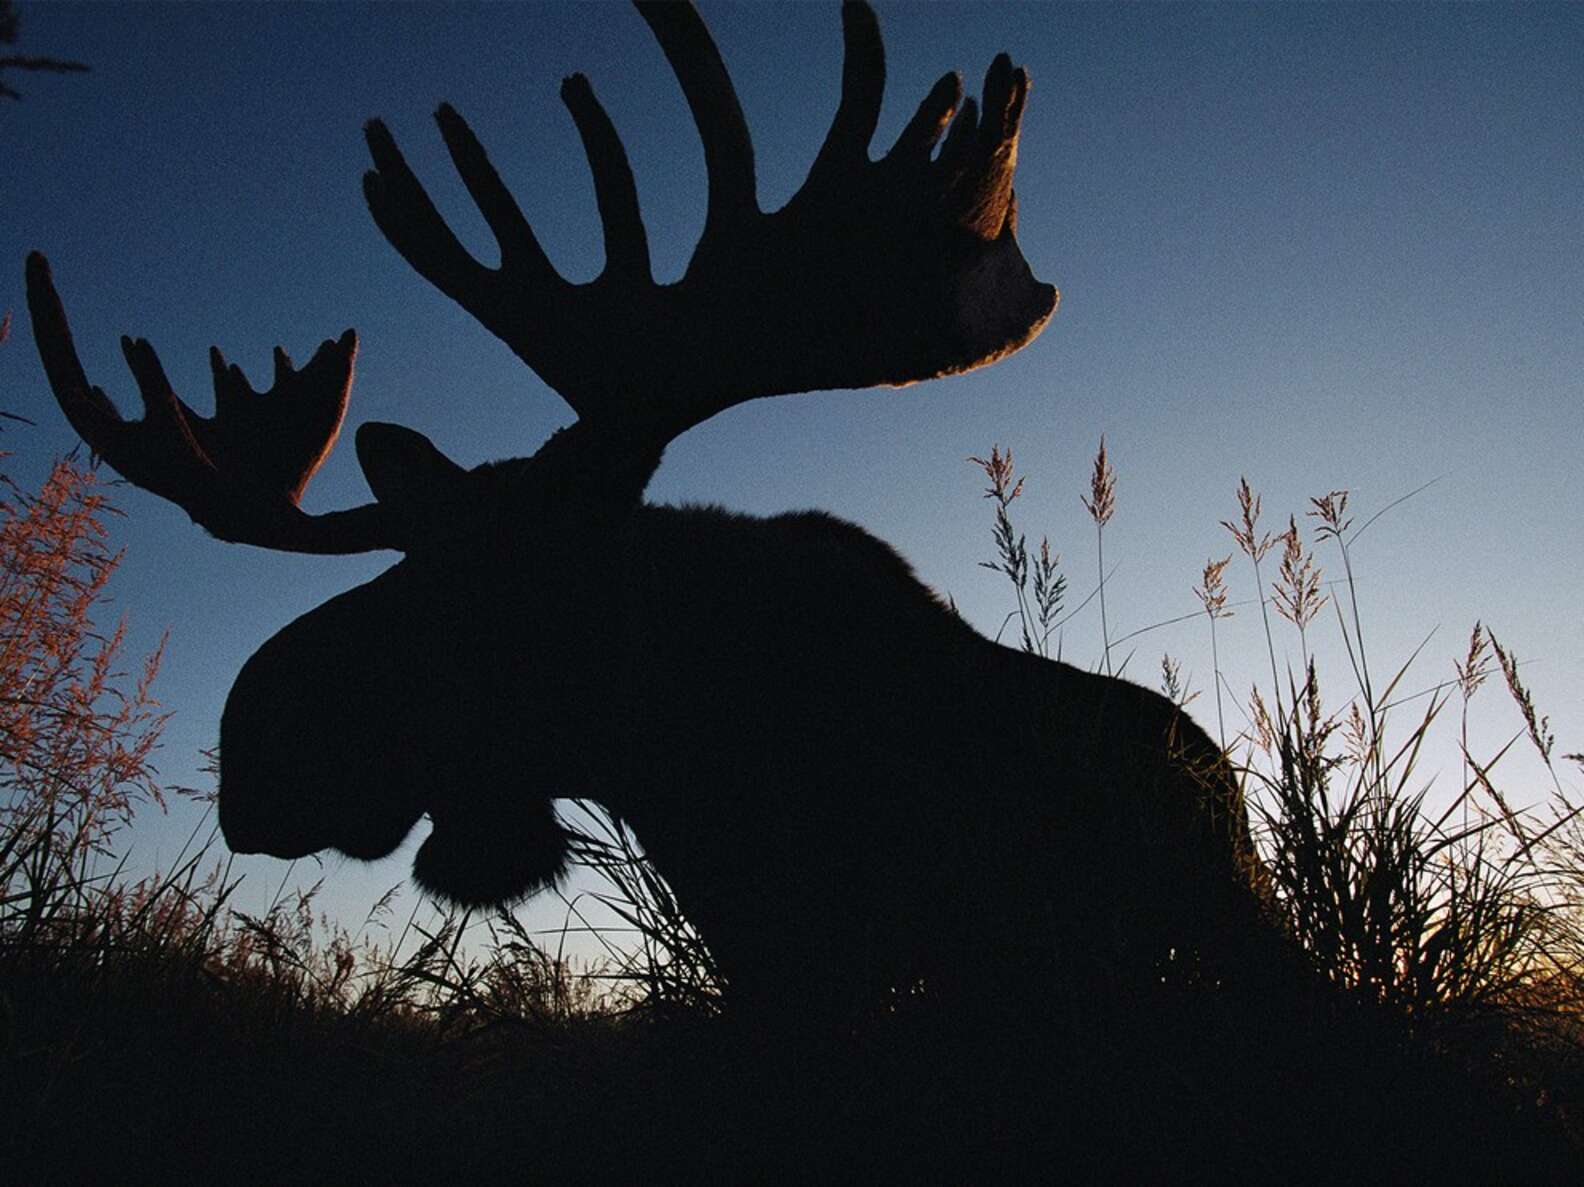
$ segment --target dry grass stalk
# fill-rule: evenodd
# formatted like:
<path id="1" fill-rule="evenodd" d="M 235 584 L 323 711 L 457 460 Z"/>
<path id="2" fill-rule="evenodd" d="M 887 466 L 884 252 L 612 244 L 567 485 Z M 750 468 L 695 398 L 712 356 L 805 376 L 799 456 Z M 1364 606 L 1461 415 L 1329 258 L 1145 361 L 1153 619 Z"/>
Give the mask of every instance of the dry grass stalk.
<path id="1" fill-rule="evenodd" d="M 1262 499 L 1252 491 L 1247 479 L 1243 476 L 1238 484 L 1237 497 L 1240 509 L 1240 520 L 1236 523 L 1224 520 L 1220 523 L 1231 533 L 1239 548 L 1257 564 L 1273 544 L 1270 533 L 1260 534 L 1258 530 L 1258 521 L 1261 513 Z"/>
<path id="2" fill-rule="evenodd" d="M 1233 611 L 1227 606 L 1228 594 L 1224 581 L 1224 572 L 1231 559 L 1231 554 L 1219 560 L 1207 560 L 1202 573 L 1201 582 L 1193 591 L 1203 607 L 1209 621 L 1212 650 L 1212 668 L 1216 699 L 1218 732 L 1217 739 L 1223 750 L 1227 748 L 1216 622 L 1219 618 L 1232 617 Z"/>
<path id="3" fill-rule="evenodd" d="M 1521 712 L 1529 738 L 1549 768 L 1555 739 L 1550 730 L 1550 717 L 1538 715 L 1529 691 L 1520 678 L 1518 660 L 1514 654 L 1502 646 L 1494 634 L 1489 634 L 1490 645 L 1495 654 L 1511 697 Z"/>
<path id="4" fill-rule="evenodd" d="M 1108 460 L 1104 436 L 1102 435 L 1092 469 L 1089 495 L 1079 497 L 1096 526 L 1097 562 L 1099 573 L 1099 593 L 1102 627 L 1103 667 L 1107 674 L 1112 674 L 1110 637 L 1106 597 L 1107 575 L 1104 560 L 1103 542 L 1104 528 L 1115 512 L 1116 473 Z"/>
<path id="5" fill-rule="evenodd" d="M 1189 691 L 1182 676 L 1180 662 L 1168 654 L 1163 654 L 1161 662 L 1161 692 L 1169 700 L 1180 708 L 1184 708 L 1199 696 L 1198 690 Z"/>
<path id="6" fill-rule="evenodd" d="M 1314 563 L 1312 555 L 1305 552 L 1295 519 L 1290 517 L 1289 528 L 1279 537 L 1284 547 L 1277 580 L 1272 586 L 1278 613 L 1295 625 L 1303 636 L 1312 621 L 1328 600 L 1328 596 L 1321 592 L 1321 573 Z M 1304 653 L 1307 658 L 1307 645 L 1305 640 Z"/>
<path id="7" fill-rule="evenodd" d="M 1229 531 L 1238 547 L 1250 560 L 1254 568 L 1256 585 L 1271 672 L 1271 690 L 1276 697 L 1277 719 L 1281 719 L 1283 711 L 1280 696 L 1280 678 L 1278 674 L 1272 631 L 1267 608 L 1264 583 L 1260 567 L 1261 561 L 1275 542 L 1269 533 L 1261 533 L 1258 526 L 1262 508 L 1262 498 L 1253 491 L 1246 477 L 1241 477 L 1237 491 L 1240 516 L 1237 522 L 1222 520 L 1221 525 Z"/>
<path id="8" fill-rule="evenodd" d="M 1115 509 L 1116 472 L 1109 463 L 1103 434 L 1093 465 L 1089 495 L 1080 497 L 1082 503 L 1098 527 L 1103 527 L 1111 518 Z"/>
<path id="9" fill-rule="evenodd" d="M 979 563 L 980 567 L 1003 573 L 1014 587 L 1015 607 L 1003 621 L 997 640 L 1015 618 L 1018 622 L 1024 651 L 1049 657 L 1051 636 L 1056 630 L 1066 591 L 1066 577 L 1059 572 L 1061 556 L 1051 550 L 1048 539 L 1043 537 L 1031 567 L 1025 535 L 1014 529 L 1009 506 L 1022 493 L 1025 477 L 1015 477 L 1011 449 L 1004 453 L 994 444 L 988 459 L 971 455 L 967 460 L 983 470 L 990 483 L 983 495 L 995 501 L 993 535 L 998 559 Z"/>
<path id="10" fill-rule="evenodd" d="M 141 803 L 164 804 L 149 761 L 166 718 L 151 693 L 161 651 L 149 656 L 129 689 L 118 667 L 124 642 L 124 621 L 106 635 L 96 631 L 92 616 L 121 557 L 109 550 L 103 519 L 113 511 L 91 474 L 64 462 L 55 466 L 36 495 L 5 480 L 7 494 L 0 501 L 0 776 L 5 788 L 0 815 L 0 927 L 34 930 L 65 909 L 75 892 L 94 877 L 95 862 L 108 858 L 111 841 Z"/>

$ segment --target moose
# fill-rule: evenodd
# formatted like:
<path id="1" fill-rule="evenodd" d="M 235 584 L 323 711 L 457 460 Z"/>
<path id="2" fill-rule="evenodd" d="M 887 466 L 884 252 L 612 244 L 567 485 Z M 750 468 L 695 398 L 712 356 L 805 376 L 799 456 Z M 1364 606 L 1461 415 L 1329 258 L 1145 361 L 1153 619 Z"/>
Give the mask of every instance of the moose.
<path id="1" fill-rule="evenodd" d="M 484 266 L 459 244 L 380 120 L 367 123 L 366 203 L 381 232 L 416 271 L 510 346 L 577 414 L 531 456 L 462 469 L 415 431 L 370 421 L 356 431 L 356 452 L 375 501 L 317 516 L 298 507 L 305 486 L 330 453 L 347 408 L 358 340 L 350 329 L 299 368 L 277 347 L 273 385 L 261 393 L 214 349 L 215 415 L 200 416 L 173 392 L 147 340 L 121 340 L 146 413 L 128 422 L 85 376 L 45 257 L 30 255 L 26 276 L 34 334 L 53 391 L 76 432 L 124 478 L 175 503 L 219 540 L 321 555 L 390 548 L 404 555 L 385 573 L 305 614 L 262 645 L 239 672 L 221 718 L 219 822 L 231 849 L 293 858 L 331 849 L 368 861 L 390 854 L 425 815 L 433 823 L 412 870 L 427 892 L 460 905 L 511 904 L 554 884 L 568 866 L 569 835 L 553 806 L 563 796 L 597 801 L 633 829 L 743 1001 L 856 999 L 995 959 L 1158 967 L 1166 959 L 1213 959 L 1258 917 L 1258 874 L 1239 786 L 1218 747 L 1173 703 L 1137 685 L 1006 648 L 975 633 L 881 540 L 819 511 L 758 518 L 713 508 L 649 505 L 642 497 L 669 441 L 723 410 L 754 399 L 814 390 L 899 386 L 988 365 L 1031 342 L 1055 312 L 1058 293 L 1035 279 L 1019 248 L 1013 178 L 1030 79 L 1003 54 L 993 60 L 977 102 L 950 73 L 931 89 L 888 153 L 870 159 L 885 75 L 878 21 L 864 3 L 846 4 L 840 104 L 804 185 L 780 211 L 758 209 L 750 134 L 717 48 L 691 4 L 639 3 L 683 90 L 704 147 L 709 189 L 704 234 L 680 282 L 656 284 L 626 151 L 586 79 L 574 74 L 560 89 L 591 164 L 607 257 L 603 273 L 584 285 L 558 275 L 469 125 L 447 104 L 435 116 L 455 166 L 501 248 L 499 267 Z"/>

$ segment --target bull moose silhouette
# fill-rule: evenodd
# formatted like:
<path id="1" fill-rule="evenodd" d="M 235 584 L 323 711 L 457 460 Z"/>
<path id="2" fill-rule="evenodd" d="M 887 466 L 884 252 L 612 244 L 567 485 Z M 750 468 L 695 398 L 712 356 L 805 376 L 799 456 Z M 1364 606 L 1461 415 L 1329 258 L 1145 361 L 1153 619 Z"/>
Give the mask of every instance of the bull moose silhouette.
<path id="1" fill-rule="evenodd" d="M 366 203 L 383 234 L 420 274 L 508 344 L 578 415 L 531 456 L 463 470 L 411 429 L 368 422 L 355 445 L 375 502 L 320 516 L 298 509 L 303 488 L 328 455 L 346 411 L 357 342 L 350 330 L 298 368 L 277 348 L 273 386 L 261 394 L 214 350 L 215 415 L 203 418 L 174 394 L 149 343 L 122 339 L 146 412 L 129 423 L 84 375 L 44 257 L 28 258 L 28 294 L 38 346 L 56 398 L 79 434 L 127 479 L 178 504 L 218 539 L 311 554 L 393 549 L 405 554 L 389 571 L 300 617 L 261 646 L 238 675 L 221 720 L 220 822 L 231 849 L 294 858 L 331 848 L 364 860 L 388 855 L 426 814 L 434 826 L 413 863 L 417 882 L 439 898 L 470 905 L 513 902 L 553 884 L 567 868 L 569 838 L 552 806 L 558 796 L 593 799 L 631 825 L 742 998 L 798 1002 L 871 993 L 961 966 L 1034 957 L 1160 968 L 1161 961 L 1208 960 L 1255 916 L 1257 872 L 1238 783 L 1212 741 L 1170 702 L 1136 685 L 1004 648 L 972 632 L 883 541 L 820 512 L 759 517 L 641 501 L 668 442 L 720 411 L 752 399 L 812 390 L 906 384 L 985 366 L 1029 343 L 1056 310 L 1057 291 L 1035 279 L 1017 244 L 1013 178 L 1029 80 L 1004 54 L 993 60 L 977 103 L 950 74 L 932 89 L 887 154 L 870 159 L 885 71 L 877 20 L 866 4 L 845 5 L 842 93 L 832 125 L 802 188 L 779 212 L 758 209 L 749 132 L 718 51 L 692 5 L 639 4 L 676 74 L 702 138 L 709 177 L 704 236 L 679 283 L 655 283 L 633 178 L 621 143 L 584 77 L 569 77 L 560 91 L 586 146 L 604 230 L 607 265 L 594 281 L 571 285 L 555 271 L 467 123 L 447 104 L 435 116 L 457 170 L 500 245 L 500 267 L 484 267 L 459 244 L 379 120 L 367 124 Z"/>

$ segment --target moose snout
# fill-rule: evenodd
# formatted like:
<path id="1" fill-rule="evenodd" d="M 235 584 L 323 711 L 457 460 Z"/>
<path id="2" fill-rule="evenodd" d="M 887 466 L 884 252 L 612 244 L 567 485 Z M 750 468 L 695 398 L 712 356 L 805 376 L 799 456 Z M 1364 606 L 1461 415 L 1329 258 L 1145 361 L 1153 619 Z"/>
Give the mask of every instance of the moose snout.
<path id="1" fill-rule="evenodd" d="M 389 574 L 345 593 L 295 620 L 260 647 L 242 668 L 232 688 L 221 721 L 219 818 L 227 844 L 235 851 L 295 859 L 330 848 L 367 861 L 387 855 L 403 841 L 426 809 L 427 785 L 416 776 L 415 751 L 424 749 L 419 702 L 409 710 L 369 691 L 387 687 L 404 671 L 403 655 L 370 652 L 358 643 L 369 622 L 388 622 L 395 637 L 411 634 L 411 626 L 393 612 Z"/>
<path id="2" fill-rule="evenodd" d="M 223 750 L 218 806 L 219 824 L 227 845 L 233 852 L 245 854 L 258 853 L 289 859 L 306 856 L 330 845 L 322 818 L 317 820 L 302 796 L 289 793 L 289 784 L 263 764 L 239 754 L 234 760 Z"/>
<path id="3" fill-rule="evenodd" d="M 422 807 L 391 794 L 391 789 L 369 789 L 356 780 L 333 772 L 289 769 L 244 752 L 230 753 L 223 749 L 218 804 L 220 826 L 227 845 L 236 853 L 259 853 L 292 860 L 331 848 L 364 861 L 387 856 L 403 841 L 422 815 Z"/>

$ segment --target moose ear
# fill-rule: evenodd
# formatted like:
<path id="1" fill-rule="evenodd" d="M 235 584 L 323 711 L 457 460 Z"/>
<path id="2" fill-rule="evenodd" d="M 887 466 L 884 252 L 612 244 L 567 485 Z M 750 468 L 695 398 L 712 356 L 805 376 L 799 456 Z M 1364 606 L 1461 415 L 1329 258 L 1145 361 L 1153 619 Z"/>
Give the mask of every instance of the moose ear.
<path id="1" fill-rule="evenodd" d="M 467 472 L 439 451 L 427 437 L 413 430 L 389 423 L 366 422 L 356 432 L 356 453 L 368 484 L 379 503 L 398 505 L 426 501 L 456 489 Z"/>

